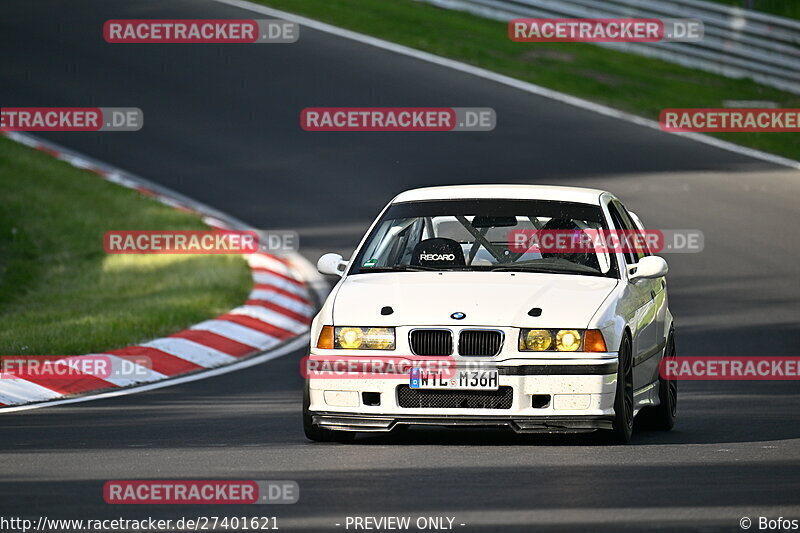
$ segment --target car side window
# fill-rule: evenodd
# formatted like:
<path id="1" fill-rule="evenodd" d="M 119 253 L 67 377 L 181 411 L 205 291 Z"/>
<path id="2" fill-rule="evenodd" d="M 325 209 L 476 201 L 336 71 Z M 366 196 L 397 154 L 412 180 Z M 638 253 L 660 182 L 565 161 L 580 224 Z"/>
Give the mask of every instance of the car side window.
<path id="1" fill-rule="evenodd" d="M 625 223 L 620 211 L 614 202 L 610 202 L 608 205 L 609 212 L 611 216 L 615 229 L 624 231 L 634 229 Z M 633 253 L 627 247 L 623 249 L 623 254 L 625 257 L 626 263 L 630 265 L 637 263 L 639 258 L 637 254 Z"/>
<path id="2" fill-rule="evenodd" d="M 629 221 L 630 225 L 634 230 L 638 232 L 642 230 L 630 214 L 625 206 L 620 203 L 617 203 L 624 222 L 625 220 Z M 643 237 L 640 242 L 643 246 L 643 249 L 638 249 L 637 246 L 636 254 L 639 260 L 640 259 L 647 256 L 652 255 L 649 250 L 647 246 L 647 241 L 643 231 L 640 235 Z"/>

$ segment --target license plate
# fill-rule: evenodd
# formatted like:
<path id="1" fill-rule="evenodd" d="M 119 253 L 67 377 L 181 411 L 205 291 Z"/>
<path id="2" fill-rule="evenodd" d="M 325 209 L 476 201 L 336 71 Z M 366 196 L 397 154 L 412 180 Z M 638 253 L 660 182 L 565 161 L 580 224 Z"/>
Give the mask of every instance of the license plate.
<path id="1" fill-rule="evenodd" d="M 433 389 L 472 390 L 498 390 L 499 386 L 498 371 L 494 369 L 478 370 L 460 370 L 444 372 L 440 371 L 423 371 L 415 367 L 411 372 L 410 379 L 410 389 Z"/>

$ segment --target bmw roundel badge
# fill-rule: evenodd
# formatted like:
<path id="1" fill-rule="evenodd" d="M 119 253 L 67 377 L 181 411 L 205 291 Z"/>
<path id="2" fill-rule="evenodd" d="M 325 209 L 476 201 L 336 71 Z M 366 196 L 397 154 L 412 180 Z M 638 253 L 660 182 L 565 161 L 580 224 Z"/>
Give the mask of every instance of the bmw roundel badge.
<path id="1" fill-rule="evenodd" d="M 455 312 L 449 316 L 452 317 L 450 318 L 457 320 L 461 320 L 465 318 L 466 316 L 466 314 L 462 312 Z"/>

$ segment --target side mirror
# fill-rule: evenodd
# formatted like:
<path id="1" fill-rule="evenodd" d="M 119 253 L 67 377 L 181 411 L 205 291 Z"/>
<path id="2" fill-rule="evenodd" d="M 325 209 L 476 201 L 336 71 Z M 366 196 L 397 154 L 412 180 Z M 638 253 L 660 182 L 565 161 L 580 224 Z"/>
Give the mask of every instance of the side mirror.
<path id="1" fill-rule="evenodd" d="M 664 277 L 668 272 L 668 267 L 667 263 L 663 258 L 656 256 L 648 256 L 639 260 L 637 264 L 628 267 L 629 280 L 634 281 L 638 279 L 650 279 Z"/>
<path id="2" fill-rule="evenodd" d="M 334 253 L 327 253 L 320 257 L 317 263 L 317 269 L 321 274 L 342 276 L 347 265 L 347 262 L 343 260 L 341 255 Z"/>

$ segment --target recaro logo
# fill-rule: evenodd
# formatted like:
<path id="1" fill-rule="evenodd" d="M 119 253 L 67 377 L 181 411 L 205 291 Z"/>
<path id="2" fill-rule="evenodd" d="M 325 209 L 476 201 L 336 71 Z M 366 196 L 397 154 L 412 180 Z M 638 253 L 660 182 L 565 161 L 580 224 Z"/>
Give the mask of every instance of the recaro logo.
<path id="1" fill-rule="evenodd" d="M 429 261 L 455 261 L 455 254 L 437 254 L 425 253 L 423 252 L 420 256 L 420 260 Z"/>

